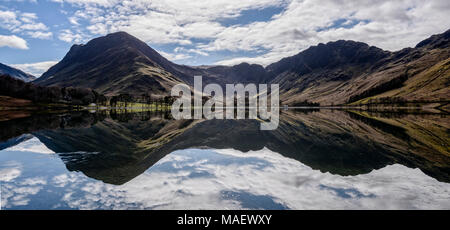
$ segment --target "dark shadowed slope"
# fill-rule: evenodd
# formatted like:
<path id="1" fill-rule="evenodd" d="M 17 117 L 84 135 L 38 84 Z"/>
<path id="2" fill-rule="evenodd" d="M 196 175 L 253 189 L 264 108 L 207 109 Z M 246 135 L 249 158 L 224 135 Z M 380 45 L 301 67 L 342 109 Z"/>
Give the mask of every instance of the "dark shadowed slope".
<path id="1" fill-rule="evenodd" d="M 26 73 L 18 69 L 0 63 L 0 75 L 8 75 L 15 78 L 22 80 L 26 82 L 32 81 L 36 79 L 33 75 Z"/>
<path id="2" fill-rule="evenodd" d="M 66 55 L 59 63 L 52 67 L 38 79 L 34 83 L 47 86 L 52 85 L 67 87 L 72 86 L 91 88 L 97 90 L 102 93 L 111 94 L 127 93 L 138 94 L 147 93 L 151 92 L 155 94 L 165 94 L 174 85 L 183 81 L 181 80 L 183 75 L 170 67 L 171 63 L 143 42 L 132 36 L 123 32 L 119 32 L 102 37 L 94 39 L 84 45 L 74 45 Z"/>

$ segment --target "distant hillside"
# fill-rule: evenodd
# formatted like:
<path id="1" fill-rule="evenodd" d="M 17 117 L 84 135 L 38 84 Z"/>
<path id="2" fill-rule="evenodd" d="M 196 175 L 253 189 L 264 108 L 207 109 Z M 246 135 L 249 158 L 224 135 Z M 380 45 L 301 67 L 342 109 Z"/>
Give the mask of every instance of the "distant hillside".
<path id="1" fill-rule="evenodd" d="M 26 73 L 18 69 L 0 63 L 0 75 L 8 75 L 15 78 L 28 82 L 32 81 L 36 79 L 33 75 Z"/>

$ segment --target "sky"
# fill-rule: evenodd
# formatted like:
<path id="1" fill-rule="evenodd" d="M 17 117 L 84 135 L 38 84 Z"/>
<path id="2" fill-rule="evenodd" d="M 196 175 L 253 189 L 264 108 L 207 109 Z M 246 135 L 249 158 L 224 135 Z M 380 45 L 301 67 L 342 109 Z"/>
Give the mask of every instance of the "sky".
<path id="1" fill-rule="evenodd" d="M 450 28 L 450 0 L 361 0 L 355 1 L 343 0 L 190 0 L 5 0 L 0 0 L 0 62 L 23 70 L 38 77 L 49 68 L 63 58 L 73 44 L 83 44 L 94 38 L 118 31 L 125 31 L 144 41 L 174 63 L 190 65 L 232 65 L 244 62 L 266 65 L 296 54 L 314 45 L 342 39 L 359 41 L 391 51 L 413 46 L 432 35 L 444 32 Z"/>

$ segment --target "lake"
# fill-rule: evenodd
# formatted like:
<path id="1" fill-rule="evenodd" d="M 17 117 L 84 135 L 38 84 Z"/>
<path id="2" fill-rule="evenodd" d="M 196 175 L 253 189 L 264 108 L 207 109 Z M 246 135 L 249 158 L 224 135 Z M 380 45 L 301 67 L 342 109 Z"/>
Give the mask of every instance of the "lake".
<path id="1" fill-rule="evenodd" d="M 258 120 L 173 120 L 168 112 L 156 111 L 101 111 L 52 113 L 22 112 L 2 116 L 0 123 L 0 173 L 1 209 L 271 209 L 450 209 L 450 124 L 447 114 L 416 111 L 411 113 L 389 112 L 376 112 L 322 109 L 318 110 L 288 110 L 281 113 L 279 126 L 276 130 L 262 131 Z"/>

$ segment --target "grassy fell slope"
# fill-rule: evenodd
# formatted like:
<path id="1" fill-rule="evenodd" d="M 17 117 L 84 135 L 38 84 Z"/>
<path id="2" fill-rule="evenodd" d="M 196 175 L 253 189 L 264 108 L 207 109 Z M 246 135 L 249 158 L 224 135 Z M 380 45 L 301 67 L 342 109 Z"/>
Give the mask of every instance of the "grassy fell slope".
<path id="1" fill-rule="evenodd" d="M 393 97 L 400 97 L 406 100 L 416 100 L 437 101 L 441 100 L 450 101 L 448 62 L 450 55 L 450 30 L 442 34 L 436 35 L 418 44 L 417 48 L 408 48 L 395 52 L 379 51 L 374 53 L 370 49 L 358 46 L 345 45 L 346 49 L 339 50 L 335 43 L 329 43 L 325 45 L 330 51 L 321 51 L 322 55 L 334 55 L 334 58 L 329 60 L 332 64 L 337 59 L 342 57 L 341 53 L 349 50 L 359 50 L 350 58 L 337 65 L 326 64 L 312 69 L 305 60 L 291 56 L 290 65 L 309 66 L 308 71 L 292 69 L 279 73 L 271 83 L 280 83 L 281 100 L 287 105 L 306 100 L 327 105 L 345 104 L 349 102 L 366 103 L 370 98 Z M 365 56 L 359 52 L 366 52 L 371 57 L 378 53 L 378 57 L 366 60 L 360 58 Z M 310 56 L 317 52 L 308 51 L 312 54 L 305 54 L 306 51 L 299 54 Z M 358 100 L 349 100 L 354 98 Z"/>

